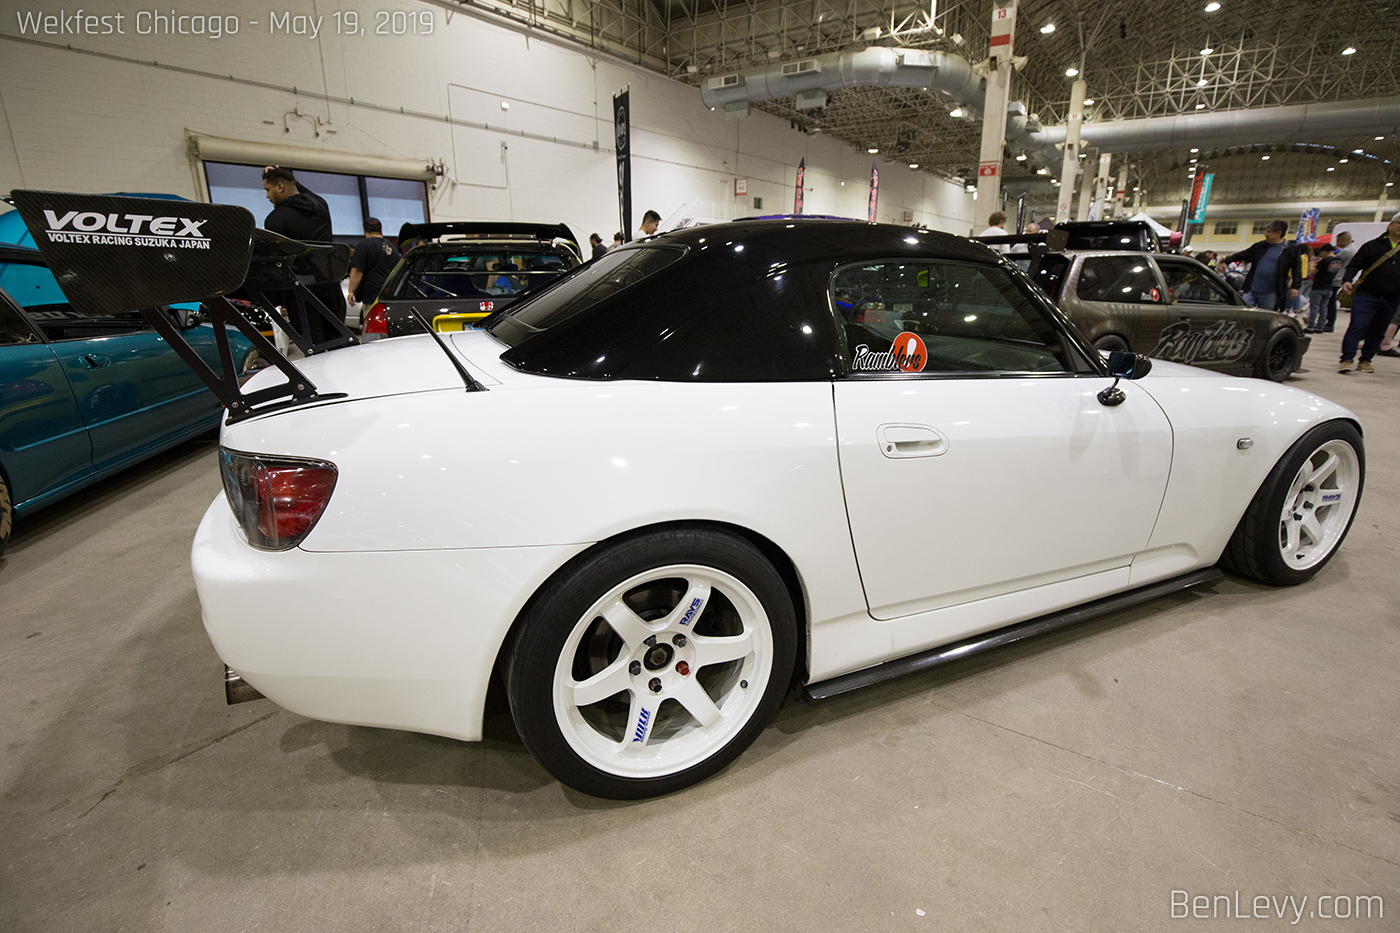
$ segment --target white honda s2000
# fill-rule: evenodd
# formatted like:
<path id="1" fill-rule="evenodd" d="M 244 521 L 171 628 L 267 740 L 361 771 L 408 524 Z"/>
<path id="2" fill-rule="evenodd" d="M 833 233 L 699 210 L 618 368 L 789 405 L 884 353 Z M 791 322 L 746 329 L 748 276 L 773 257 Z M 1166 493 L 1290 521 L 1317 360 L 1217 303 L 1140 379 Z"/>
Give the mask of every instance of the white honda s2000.
<path id="1" fill-rule="evenodd" d="M 675 791 L 717 772 L 753 741 L 792 687 L 823 697 L 1216 578 L 1215 566 L 1275 585 L 1302 583 L 1335 556 L 1363 492 L 1361 427 L 1352 413 L 1305 391 L 1117 353 L 1106 362 L 1018 270 L 981 245 L 926 230 L 830 220 L 772 219 L 688 229 L 614 250 L 467 333 L 399 338 L 311 357 L 297 366 L 316 396 L 234 415 L 222 430 L 220 460 L 225 489 L 198 527 L 192 560 L 206 628 L 220 657 L 251 686 L 288 709 L 314 718 L 479 739 L 488 681 L 499 672 L 523 743 L 557 779 L 591 794 L 625 799 Z M 282 379 L 271 369 L 243 388 L 249 398 Z"/>

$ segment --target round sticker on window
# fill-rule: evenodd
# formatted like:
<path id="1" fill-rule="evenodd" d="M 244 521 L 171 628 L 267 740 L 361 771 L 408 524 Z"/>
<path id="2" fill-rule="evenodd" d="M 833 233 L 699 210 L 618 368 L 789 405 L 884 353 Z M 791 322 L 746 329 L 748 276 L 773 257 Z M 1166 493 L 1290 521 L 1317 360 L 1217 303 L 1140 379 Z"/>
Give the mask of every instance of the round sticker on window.
<path id="1" fill-rule="evenodd" d="M 918 372 L 923 370 L 927 360 L 927 351 L 924 343 L 918 335 L 910 332 L 903 332 L 895 338 L 892 347 L 896 368 L 906 372 Z"/>

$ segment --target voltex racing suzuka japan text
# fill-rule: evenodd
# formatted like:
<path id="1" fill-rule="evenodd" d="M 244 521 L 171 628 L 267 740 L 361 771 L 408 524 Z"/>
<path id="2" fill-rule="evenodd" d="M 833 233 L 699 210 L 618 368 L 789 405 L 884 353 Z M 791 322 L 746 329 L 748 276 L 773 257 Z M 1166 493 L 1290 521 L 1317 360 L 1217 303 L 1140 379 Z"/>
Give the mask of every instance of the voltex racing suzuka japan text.
<path id="1" fill-rule="evenodd" d="M 208 220 L 195 220 L 183 217 L 67 211 L 62 216 L 47 208 L 44 213 L 47 224 L 45 234 L 51 242 L 61 243 L 178 248 L 210 249 L 210 241 L 200 229 Z"/>
<path id="2" fill-rule="evenodd" d="M 348 36 L 391 35 L 428 35 L 434 32 L 435 20 L 432 11 L 375 11 L 362 17 L 359 11 L 335 11 L 328 14 L 307 15 L 271 10 L 259 16 L 188 14 L 173 8 L 110 13 L 96 13 L 81 8 L 70 10 L 61 8 L 57 10 L 33 9 L 15 12 L 20 36 L 188 36 L 217 39 L 243 34 L 316 39 L 323 31 Z"/>

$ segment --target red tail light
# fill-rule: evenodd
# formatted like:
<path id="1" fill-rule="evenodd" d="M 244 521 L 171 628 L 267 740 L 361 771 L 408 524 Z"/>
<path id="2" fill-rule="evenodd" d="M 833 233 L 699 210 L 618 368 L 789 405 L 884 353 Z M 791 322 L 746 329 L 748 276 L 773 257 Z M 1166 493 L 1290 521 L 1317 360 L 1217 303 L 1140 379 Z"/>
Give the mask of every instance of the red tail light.
<path id="1" fill-rule="evenodd" d="M 292 548 L 303 540 L 324 512 L 336 484 L 337 468 L 330 462 L 254 456 L 220 448 L 220 466 L 226 497 L 250 544 L 261 549 L 282 550 Z"/>
<path id="2" fill-rule="evenodd" d="M 382 302 L 376 302 L 370 309 L 365 317 L 362 330 L 363 334 L 382 334 L 387 336 L 387 306 Z"/>

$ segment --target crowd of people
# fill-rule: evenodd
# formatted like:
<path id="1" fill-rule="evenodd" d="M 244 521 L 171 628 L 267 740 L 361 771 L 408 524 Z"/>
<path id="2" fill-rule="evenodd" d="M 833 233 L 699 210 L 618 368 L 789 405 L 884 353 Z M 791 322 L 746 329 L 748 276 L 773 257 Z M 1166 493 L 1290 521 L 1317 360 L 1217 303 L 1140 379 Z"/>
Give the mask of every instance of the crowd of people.
<path id="1" fill-rule="evenodd" d="M 1374 372 L 1373 360 L 1375 356 L 1400 357 L 1396 344 L 1396 311 L 1400 304 L 1400 213 L 1394 214 L 1382 235 L 1364 243 L 1355 243 L 1350 232 L 1339 233 L 1336 243 L 1288 243 L 1284 240 L 1288 227 L 1287 221 L 1275 220 L 1267 226 L 1264 239 L 1223 258 L 1208 250 L 1193 256 L 1231 281 L 1251 305 L 1295 315 L 1308 333 L 1334 332 L 1339 309 L 1347 309 L 1350 315 L 1340 349 L 1339 372 Z"/>

